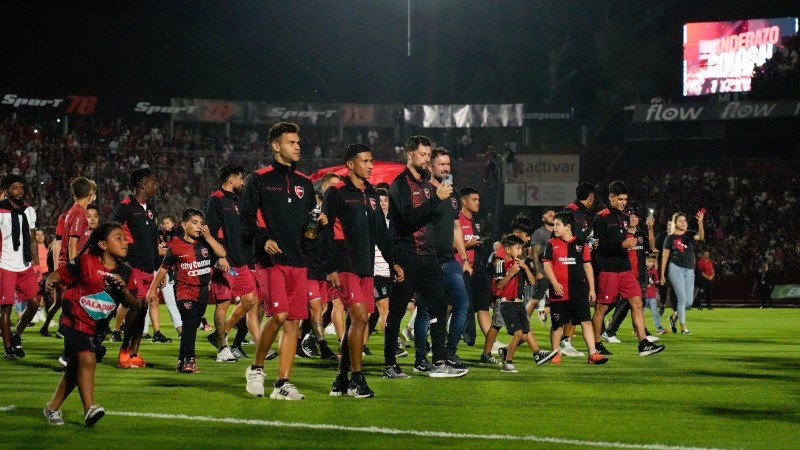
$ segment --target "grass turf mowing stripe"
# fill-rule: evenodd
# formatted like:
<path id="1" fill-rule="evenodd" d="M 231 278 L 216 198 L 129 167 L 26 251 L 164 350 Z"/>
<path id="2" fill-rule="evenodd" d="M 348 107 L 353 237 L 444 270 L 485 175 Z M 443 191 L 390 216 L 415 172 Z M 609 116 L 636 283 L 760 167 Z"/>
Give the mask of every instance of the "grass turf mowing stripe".
<path id="1" fill-rule="evenodd" d="M 507 441 L 523 441 L 593 447 L 606 447 L 630 449 L 659 450 L 718 450 L 710 447 L 694 447 L 672 446 L 660 444 L 636 444 L 617 442 L 592 441 L 527 435 L 480 434 L 431 431 L 407 430 L 372 426 L 368 427 L 359 427 L 328 424 L 260 420 L 256 419 L 225 418 L 206 416 L 194 416 L 179 414 L 172 414 L 114 411 L 107 411 L 106 415 L 161 419 L 183 420 L 201 422 L 211 422 L 272 427 L 299 428 L 394 435 L 409 435 L 423 437 L 496 440 Z"/>

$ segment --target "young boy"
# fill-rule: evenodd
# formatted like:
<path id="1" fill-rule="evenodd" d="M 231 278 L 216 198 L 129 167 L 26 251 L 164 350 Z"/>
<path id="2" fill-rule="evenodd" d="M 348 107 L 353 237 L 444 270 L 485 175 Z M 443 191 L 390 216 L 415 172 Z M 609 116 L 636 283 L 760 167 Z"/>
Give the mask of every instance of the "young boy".
<path id="1" fill-rule="evenodd" d="M 604 364 L 609 360 L 598 352 L 595 345 L 589 302 L 596 299 L 590 252 L 587 244 L 574 236 L 572 230 L 576 221 L 573 214 L 568 212 L 560 212 L 555 215 L 553 231 L 556 237 L 549 240 L 546 244 L 542 259 L 545 273 L 551 284 L 550 294 L 551 316 L 551 343 L 554 348 L 558 348 L 565 324 L 581 325 L 583 336 L 589 351 L 588 364 Z"/>
<path id="2" fill-rule="evenodd" d="M 492 290 L 494 295 L 499 298 L 500 302 L 497 313 L 502 315 L 508 334 L 514 336 L 505 351 L 502 372 L 515 374 L 517 370 L 513 364 L 513 357 L 516 349 L 520 342 L 527 341 L 534 352 L 534 358 L 537 364 L 542 364 L 553 358 L 558 352 L 547 352 L 541 351 L 528 340 L 530 325 L 525 305 L 522 299 L 522 294 L 526 281 L 529 285 L 535 283 L 535 278 L 530 268 L 522 259 L 524 240 L 514 234 L 504 237 L 501 241 L 501 245 L 504 251 L 504 259 L 495 261 L 495 276 L 492 282 Z"/>
<path id="3" fill-rule="evenodd" d="M 646 256 L 647 278 L 647 285 L 645 289 L 645 306 L 650 309 L 653 317 L 653 322 L 658 334 L 666 334 L 668 331 L 664 329 L 661 323 L 659 311 L 660 311 L 657 298 L 658 291 L 657 287 L 659 282 L 659 276 L 657 266 L 657 258 L 656 254 L 650 254 Z"/>

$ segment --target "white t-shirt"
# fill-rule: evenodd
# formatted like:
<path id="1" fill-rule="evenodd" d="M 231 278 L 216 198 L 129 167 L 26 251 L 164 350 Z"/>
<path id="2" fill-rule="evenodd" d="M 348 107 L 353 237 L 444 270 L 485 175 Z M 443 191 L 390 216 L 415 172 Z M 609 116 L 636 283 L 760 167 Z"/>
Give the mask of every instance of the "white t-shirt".
<path id="1" fill-rule="evenodd" d="M 2 251 L 0 254 L 0 269 L 16 272 L 22 272 L 32 265 L 30 262 L 25 264 L 23 253 L 23 236 L 19 237 L 20 247 L 15 251 L 14 249 L 12 235 L 12 215 L 10 211 L 6 210 L 0 210 L 0 233 L 2 233 Z M 26 233 L 30 234 L 35 228 L 37 215 L 33 207 L 28 206 L 24 212 L 27 217 L 29 228 L 28 230 L 21 230 L 21 233 Z M 18 220 L 21 228 L 22 224 L 22 216 Z"/>

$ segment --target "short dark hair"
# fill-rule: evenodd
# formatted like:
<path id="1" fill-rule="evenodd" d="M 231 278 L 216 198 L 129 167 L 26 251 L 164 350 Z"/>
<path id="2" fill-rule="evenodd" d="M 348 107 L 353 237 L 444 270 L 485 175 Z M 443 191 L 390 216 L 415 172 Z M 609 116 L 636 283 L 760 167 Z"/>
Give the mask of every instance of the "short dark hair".
<path id="1" fill-rule="evenodd" d="M 71 191 L 74 198 L 79 199 L 88 197 L 95 188 L 95 187 L 92 181 L 83 176 L 79 176 L 74 179 L 71 183 Z"/>
<path id="2" fill-rule="evenodd" d="M 227 181 L 227 180 L 231 175 L 242 174 L 246 173 L 244 167 L 238 164 L 226 164 L 220 168 L 219 175 L 219 182 L 223 183 Z"/>
<path id="3" fill-rule="evenodd" d="M 586 182 L 582 182 L 577 185 L 576 190 L 576 199 L 580 201 L 588 199 L 591 194 L 595 193 L 595 188 L 593 184 Z"/>
<path id="4" fill-rule="evenodd" d="M 86 208 L 85 208 L 87 212 L 90 210 L 94 210 L 99 212 L 99 208 L 98 208 L 97 204 L 91 203 L 89 204 L 88 204 Z"/>
<path id="5" fill-rule="evenodd" d="M 148 167 L 133 170 L 130 175 L 129 179 L 131 188 L 135 189 L 139 186 L 143 179 L 155 175 L 154 171 Z"/>
<path id="6" fill-rule="evenodd" d="M 383 188 L 381 189 L 386 189 L 388 193 L 389 186 L 390 187 L 389 183 L 385 182 L 381 182 L 375 185 L 376 189 Z"/>
<path id="7" fill-rule="evenodd" d="M 25 181 L 23 177 L 15 174 L 7 174 L 2 180 L 0 187 L 4 190 L 9 189 L 12 184 L 19 183 L 26 185 Z"/>
<path id="8" fill-rule="evenodd" d="M 517 236 L 512 234 L 508 234 L 501 239 L 500 243 L 504 248 L 508 248 L 517 245 L 524 246 L 525 242 L 521 238 Z"/>
<path id="9" fill-rule="evenodd" d="M 573 213 L 567 211 L 557 212 L 553 220 L 559 220 L 564 226 L 568 226 L 572 229 L 574 229 L 575 217 Z"/>
<path id="10" fill-rule="evenodd" d="M 513 233 L 514 230 L 519 230 L 529 235 L 532 235 L 535 229 L 533 224 L 528 217 L 523 216 L 521 217 L 516 217 L 512 222 L 511 228 Z"/>
<path id="11" fill-rule="evenodd" d="M 554 209 L 555 208 L 547 207 L 542 211 L 542 216 L 543 216 L 549 211 L 553 211 L 554 213 L 558 212 Z"/>
<path id="12" fill-rule="evenodd" d="M 458 193 L 460 199 L 475 194 L 480 195 L 479 191 L 477 189 L 470 187 L 465 187 L 461 189 L 460 189 Z"/>
<path id="13" fill-rule="evenodd" d="M 203 212 L 198 209 L 194 208 L 188 208 L 183 211 L 182 216 L 182 222 L 188 222 L 192 217 L 197 216 L 203 218 L 205 217 Z"/>
<path id="14" fill-rule="evenodd" d="M 431 160 L 433 160 L 438 157 L 443 155 L 445 156 L 449 156 L 449 152 L 446 148 L 442 147 L 434 147 L 432 151 L 431 156 Z"/>
<path id="15" fill-rule="evenodd" d="M 420 135 L 414 135 L 409 137 L 406 141 L 404 145 L 405 151 L 409 152 L 417 150 L 421 146 L 432 146 L 432 143 L 430 139 L 424 136 Z"/>
<path id="16" fill-rule="evenodd" d="M 343 153 L 343 163 L 353 160 L 359 153 L 366 152 L 372 152 L 366 145 L 355 143 L 357 144 L 351 144 L 347 146 Z"/>
<path id="17" fill-rule="evenodd" d="M 268 134 L 268 142 L 271 143 L 277 141 L 283 134 L 290 133 L 299 133 L 300 129 L 298 125 L 294 123 L 286 122 L 278 122 L 271 127 Z"/>
<path id="18" fill-rule="evenodd" d="M 177 220 L 175 216 L 171 214 L 167 214 L 163 216 L 162 216 L 161 220 L 169 219 L 170 220 L 174 223 L 177 223 Z"/>
<path id="19" fill-rule="evenodd" d="M 627 195 L 629 192 L 628 187 L 622 180 L 617 180 L 612 182 L 609 186 L 609 194 L 614 196 L 621 195 Z"/>
<path id="20" fill-rule="evenodd" d="M 384 196 L 388 197 L 389 195 L 389 193 L 387 189 L 383 188 L 377 188 L 375 189 L 376 193 L 379 197 Z"/>

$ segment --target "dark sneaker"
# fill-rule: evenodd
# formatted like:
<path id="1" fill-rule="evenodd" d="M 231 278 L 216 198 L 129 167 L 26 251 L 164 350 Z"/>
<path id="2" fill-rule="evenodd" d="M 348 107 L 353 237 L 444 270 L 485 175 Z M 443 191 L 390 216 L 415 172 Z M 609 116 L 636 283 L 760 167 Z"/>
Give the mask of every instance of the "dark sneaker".
<path id="1" fill-rule="evenodd" d="M 506 359 L 507 351 L 507 347 L 500 347 L 497 351 L 499 356 L 500 356 L 502 361 L 505 361 Z"/>
<path id="2" fill-rule="evenodd" d="M 160 331 L 156 331 L 153 336 L 152 338 L 152 342 L 155 343 L 171 343 L 173 339 L 165 337 Z"/>
<path id="3" fill-rule="evenodd" d="M 103 360 L 107 352 L 107 348 L 103 345 L 99 345 L 96 350 L 95 352 L 96 356 L 96 362 L 97 364 L 102 363 Z"/>
<path id="4" fill-rule="evenodd" d="M 320 355 L 318 354 L 315 338 L 311 334 L 307 334 L 301 341 L 300 346 L 304 354 L 305 354 L 309 357 L 316 356 Z"/>
<path id="5" fill-rule="evenodd" d="M 265 358 L 267 360 L 272 360 L 278 357 L 278 353 L 273 349 L 270 349 L 267 354 Z"/>
<path id="6" fill-rule="evenodd" d="M 183 368 L 185 362 L 184 361 L 182 358 L 178 358 L 177 362 L 176 367 L 177 372 L 181 372 Z"/>
<path id="7" fill-rule="evenodd" d="M 408 352 L 405 348 L 405 346 L 402 341 L 398 337 L 398 344 L 396 353 L 396 357 L 404 357 L 408 356 Z"/>
<path id="8" fill-rule="evenodd" d="M 677 325 L 676 327 L 677 321 L 677 313 L 672 313 L 674 314 L 670 315 L 669 320 L 670 326 L 672 333 L 677 333 Z"/>
<path id="9" fill-rule="evenodd" d="M 333 383 L 330 391 L 329 396 L 347 396 L 350 383 L 346 376 L 337 376 Z"/>
<path id="10" fill-rule="evenodd" d="M 60 426 L 64 425 L 63 417 L 60 410 L 53 410 L 49 409 L 48 405 L 46 405 L 43 410 L 44 415 L 47 419 L 49 424 L 55 426 Z"/>
<path id="11" fill-rule="evenodd" d="M 508 373 L 517 373 L 518 371 L 515 366 L 511 362 L 505 361 L 501 369 L 501 372 Z"/>
<path id="12" fill-rule="evenodd" d="M 330 360 L 336 361 L 339 359 L 339 355 L 332 351 L 328 346 L 327 342 L 323 341 L 319 343 L 320 358 Z"/>
<path id="13" fill-rule="evenodd" d="M 58 330 L 55 334 L 55 338 L 59 339 L 63 339 L 64 338 L 63 334 L 59 331 Z M 121 341 L 123 339 L 120 339 L 120 343 Z"/>
<path id="14" fill-rule="evenodd" d="M 85 416 L 85 426 L 90 427 L 94 426 L 105 414 L 104 408 L 98 405 L 92 405 L 87 412 Z"/>
<path id="15" fill-rule="evenodd" d="M 445 361 L 439 364 L 433 364 L 428 376 L 435 378 L 450 378 L 463 377 L 470 371 L 465 368 L 457 368 Z"/>
<path id="16" fill-rule="evenodd" d="M 664 346 L 651 343 L 646 340 L 642 340 L 639 344 L 638 348 L 640 356 L 647 356 L 662 352 L 665 348 Z"/>
<path id="17" fill-rule="evenodd" d="M 21 343 L 21 337 L 17 332 L 12 332 L 11 337 L 11 347 L 13 351 L 17 358 L 25 358 L 25 353 Z"/>
<path id="18" fill-rule="evenodd" d="M 148 333 L 146 333 L 142 335 L 142 339 L 145 340 L 153 339 L 152 338 L 152 336 Z"/>
<path id="19" fill-rule="evenodd" d="M 365 379 L 363 375 L 359 377 L 353 377 L 349 384 L 347 391 L 347 395 L 357 398 L 369 398 L 374 397 L 374 392 L 369 388 Z"/>
<path id="20" fill-rule="evenodd" d="M 455 355 L 446 359 L 446 362 L 452 366 L 457 368 L 466 369 L 466 366 L 465 366 L 457 355 Z"/>
<path id="21" fill-rule="evenodd" d="M 502 362 L 496 359 L 490 354 L 483 354 L 480 359 L 479 362 L 481 364 L 502 365 Z"/>
<path id="22" fill-rule="evenodd" d="M 429 373 L 432 367 L 432 364 L 426 359 L 420 359 L 422 360 L 417 360 L 413 369 L 413 372 L 418 373 Z"/>
<path id="23" fill-rule="evenodd" d="M 181 370 L 182 373 L 199 373 L 200 371 L 196 366 L 196 358 L 194 357 L 190 357 L 185 359 L 185 361 Z"/>
<path id="24" fill-rule="evenodd" d="M 405 373 L 403 372 L 399 365 L 394 365 L 386 367 L 383 374 L 383 378 L 398 379 L 404 379 L 410 377 Z"/>
<path id="25" fill-rule="evenodd" d="M 533 354 L 534 360 L 537 365 L 541 365 L 546 363 L 555 357 L 558 353 L 558 351 L 546 352 L 548 351 L 540 351 Z"/>
<path id="26" fill-rule="evenodd" d="M 12 360 L 17 359 L 17 358 L 12 347 L 6 347 L 5 350 L 4 354 L 4 358 L 7 360 Z"/>
<path id="27" fill-rule="evenodd" d="M 614 354 L 608 350 L 602 343 L 596 343 L 596 349 L 601 355 L 606 356 L 610 356 Z"/>
<path id="28" fill-rule="evenodd" d="M 46 337 L 50 337 L 52 336 L 47 328 L 43 326 L 44 327 L 41 327 L 39 331 L 42 336 Z"/>
<path id="29" fill-rule="evenodd" d="M 111 333 L 110 341 L 113 342 L 122 342 L 123 339 L 120 331 L 115 331 Z"/>
<path id="30" fill-rule="evenodd" d="M 221 347 L 219 335 L 215 330 L 214 332 L 210 333 L 207 337 L 208 342 L 217 350 L 219 351 L 220 347 Z"/>
<path id="31" fill-rule="evenodd" d="M 248 357 L 241 347 L 242 346 L 231 346 L 230 349 L 234 356 L 238 359 L 245 359 Z"/>
<path id="32" fill-rule="evenodd" d="M 364 345 L 362 349 L 362 355 L 365 356 L 371 356 L 373 355 L 371 351 L 368 347 L 369 346 Z"/>
<path id="33" fill-rule="evenodd" d="M 303 352 L 302 347 L 300 343 L 300 341 L 298 341 L 296 348 L 296 357 L 303 358 L 307 358 L 310 356 L 308 356 Z"/>

